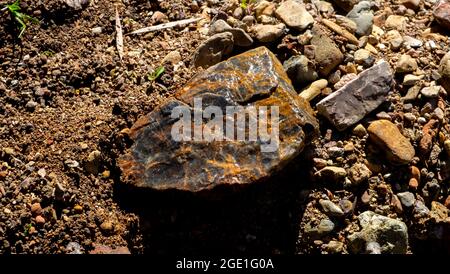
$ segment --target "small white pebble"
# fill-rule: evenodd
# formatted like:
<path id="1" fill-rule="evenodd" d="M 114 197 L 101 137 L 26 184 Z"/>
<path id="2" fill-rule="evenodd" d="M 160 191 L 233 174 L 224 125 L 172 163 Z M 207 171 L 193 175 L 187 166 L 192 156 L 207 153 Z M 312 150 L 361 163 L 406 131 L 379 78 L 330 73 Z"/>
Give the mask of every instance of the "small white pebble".
<path id="1" fill-rule="evenodd" d="M 436 43 L 432 40 L 428 41 L 428 43 L 431 49 L 436 49 L 437 47 Z"/>
<path id="2" fill-rule="evenodd" d="M 382 43 L 380 43 L 376 46 L 381 50 L 386 50 L 386 46 Z"/>

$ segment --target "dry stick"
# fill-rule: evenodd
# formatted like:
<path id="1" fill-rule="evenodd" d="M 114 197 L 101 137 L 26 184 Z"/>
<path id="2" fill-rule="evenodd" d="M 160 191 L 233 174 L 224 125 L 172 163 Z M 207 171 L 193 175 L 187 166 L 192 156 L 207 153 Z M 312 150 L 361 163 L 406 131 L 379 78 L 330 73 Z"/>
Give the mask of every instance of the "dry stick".
<path id="1" fill-rule="evenodd" d="M 189 19 L 185 19 L 183 20 L 166 23 L 154 26 L 142 28 L 132 32 L 129 34 L 139 34 L 166 29 L 175 27 L 192 23 L 199 21 L 202 18 L 193 18 Z"/>
<path id="2" fill-rule="evenodd" d="M 124 49 L 123 38 L 122 26 L 121 23 L 117 6 L 116 7 L 116 26 L 115 24 L 116 32 L 116 44 L 120 60 L 122 61 Z"/>
<path id="3" fill-rule="evenodd" d="M 335 23 L 331 21 L 326 19 L 322 19 L 322 23 L 330 29 L 335 32 L 341 36 L 345 38 L 352 43 L 356 45 L 360 44 L 359 43 L 358 39 L 352 34 L 348 31 L 344 29 Z"/>

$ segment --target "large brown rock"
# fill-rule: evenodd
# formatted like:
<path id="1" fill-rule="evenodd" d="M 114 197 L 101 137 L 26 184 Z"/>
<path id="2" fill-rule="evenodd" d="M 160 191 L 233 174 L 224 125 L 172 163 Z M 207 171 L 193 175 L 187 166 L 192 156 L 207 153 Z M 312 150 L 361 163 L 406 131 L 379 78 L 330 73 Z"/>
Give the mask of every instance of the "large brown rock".
<path id="1" fill-rule="evenodd" d="M 219 185 L 250 184 L 270 177 L 275 171 L 279 170 L 302 151 L 305 146 L 318 132 L 318 125 L 309 103 L 298 96 L 278 59 L 264 46 L 231 58 L 208 69 L 195 77 L 170 100 L 160 106 L 146 116 L 138 120 L 128 133 L 134 142 L 128 153 L 119 158 L 123 181 L 138 187 L 143 187 L 161 190 L 174 189 L 190 191 L 194 192 L 213 188 Z M 171 135 L 172 126 L 180 119 L 171 118 L 171 111 L 178 106 L 185 106 L 192 110 L 194 106 L 194 98 L 202 98 L 203 108 L 214 105 L 223 109 L 227 106 L 279 106 L 279 145 L 275 152 L 265 152 L 261 150 L 263 144 L 259 138 L 257 142 L 249 141 L 186 141 L 176 142 Z M 269 128 L 274 128 L 270 123 Z"/>
<path id="2" fill-rule="evenodd" d="M 368 128 L 369 138 L 384 151 L 388 159 L 394 164 L 401 165 L 410 163 L 415 156 L 415 152 L 414 148 L 410 142 L 406 137 L 402 135 L 399 129 L 391 122 L 387 120 L 379 120 L 372 122 Z"/>
<path id="3" fill-rule="evenodd" d="M 317 66 L 319 72 L 323 77 L 327 76 L 343 61 L 344 57 L 342 53 L 333 41 L 327 35 L 322 29 L 316 25 L 313 26 L 312 31 L 313 36 L 311 40 L 311 45 L 313 45 L 315 49 L 314 53 Z"/>

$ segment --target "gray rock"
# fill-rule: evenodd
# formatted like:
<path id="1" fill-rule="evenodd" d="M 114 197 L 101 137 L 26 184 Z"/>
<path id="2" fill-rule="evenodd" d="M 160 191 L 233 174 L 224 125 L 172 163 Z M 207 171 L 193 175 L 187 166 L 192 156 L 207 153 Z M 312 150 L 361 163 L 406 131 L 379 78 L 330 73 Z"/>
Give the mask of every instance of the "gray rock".
<path id="1" fill-rule="evenodd" d="M 327 152 L 331 158 L 335 158 L 344 156 L 345 151 L 344 148 L 335 146 L 334 146 L 327 148 Z"/>
<path id="2" fill-rule="evenodd" d="M 369 254 L 381 254 L 381 247 L 379 243 L 375 242 L 370 242 L 366 244 L 366 252 Z"/>
<path id="3" fill-rule="evenodd" d="M 372 67 L 360 73 L 357 77 L 335 92 L 326 97 L 317 104 L 317 108 L 319 113 L 327 118 L 337 129 L 341 131 L 357 123 L 366 115 L 377 108 L 385 101 L 390 90 L 393 80 L 393 74 L 389 65 L 386 61 L 383 60 Z"/>
<path id="4" fill-rule="evenodd" d="M 431 86 L 423 88 L 420 92 L 424 97 L 429 98 L 437 98 L 439 95 L 439 91 L 440 93 L 441 86 Z"/>
<path id="5" fill-rule="evenodd" d="M 377 112 L 376 117 L 381 120 L 382 119 L 391 121 L 392 119 L 390 115 L 384 111 L 378 113 Z"/>
<path id="6" fill-rule="evenodd" d="M 408 74 L 406 75 L 405 76 L 402 84 L 405 86 L 412 86 L 424 78 L 424 75 L 416 76 L 417 75 Z"/>
<path id="7" fill-rule="evenodd" d="M 422 47 L 423 43 L 422 41 L 410 36 L 404 36 L 403 39 L 405 45 L 410 47 L 413 48 L 418 48 Z"/>
<path id="8" fill-rule="evenodd" d="M 250 27 L 254 25 L 256 21 L 255 17 L 251 15 L 248 15 L 246 16 L 242 19 L 242 21 L 247 27 Z"/>
<path id="9" fill-rule="evenodd" d="M 444 117 L 445 119 L 445 114 L 441 108 L 437 108 L 433 111 L 432 115 L 433 117 L 438 118 L 439 121 L 443 121 Z"/>
<path id="10" fill-rule="evenodd" d="M 318 225 L 315 225 L 311 222 L 305 224 L 304 232 L 310 237 L 315 238 L 319 238 L 325 235 L 330 233 L 334 228 L 335 226 L 333 222 L 327 218 L 326 219 L 322 219 Z"/>
<path id="11" fill-rule="evenodd" d="M 421 90 L 420 86 L 414 86 L 410 88 L 409 88 L 406 95 L 400 99 L 403 101 L 406 102 L 414 101 L 417 97 L 419 94 Z"/>
<path id="12" fill-rule="evenodd" d="M 237 28 L 233 28 L 223 20 L 221 19 L 216 21 L 210 26 L 209 33 L 209 35 L 212 35 L 225 32 L 229 32 L 233 35 L 234 43 L 235 46 L 247 47 L 253 44 L 253 40 L 243 29 Z"/>
<path id="13" fill-rule="evenodd" d="M 224 56 L 229 54 L 232 52 L 234 43 L 233 34 L 229 32 L 222 32 L 214 35 L 208 39 L 199 46 L 195 52 L 193 56 L 193 63 L 195 67 L 201 67 L 206 68 L 220 62 Z"/>
<path id="14" fill-rule="evenodd" d="M 243 17 L 244 13 L 243 9 L 241 7 L 237 7 L 233 12 L 233 17 L 239 20 L 243 18 L 241 17 Z"/>
<path id="15" fill-rule="evenodd" d="M 415 121 L 416 120 L 416 116 L 414 114 L 410 113 L 405 113 L 404 116 L 405 119 L 411 123 Z"/>
<path id="16" fill-rule="evenodd" d="M 324 219 L 319 223 L 318 228 L 318 233 L 321 235 L 327 234 L 334 230 L 335 225 L 331 220 L 327 219 Z"/>
<path id="17" fill-rule="evenodd" d="M 370 52 L 364 49 L 360 49 L 356 51 L 354 55 L 354 59 L 357 64 L 360 64 L 364 66 L 365 67 L 369 67 L 373 65 L 375 61 L 375 57 L 370 54 Z"/>
<path id="18" fill-rule="evenodd" d="M 338 25 L 344 28 L 353 34 L 356 32 L 358 26 L 357 25 L 354 21 L 344 16 L 336 14 L 335 16 L 336 22 Z"/>
<path id="19" fill-rule="evenodd" d="M 66 160 L 64 163 L 67 167 L 72 168 L 77 168 L 79 167 L 79 163 L 77 161 L 69 159 L 70 160 Z"/>
<path id="20" fill-rule="evenodd" d="M 352 253 L 378 253 L 401 254 L 406 254 L 408 243 L 408 233 L 406 224 L 398 220 L 379 215 L 371 211 L 367 211 L 360 214 L 358 217 L 361 228 L 362 227 L 361 231 L 351 234 L 348 238 L 348 246 Z"/>
<path id="21" fill-rule="evenodd" d="M 422 201 L 418 200 L 416 200 L 414 204 L 413 213 L 415 218 L 425 218 L 429 216 L 430 212 L 430 211 Z"/>
<path id="22" fill-rule="evenodd" d="M 302 55 L 298 56 L 294 56 L 290 58 L 284 62 L 283 66 L 289 77 L 293 82 L 295 84 L 302 86 L 312 82 L 318 79 L 318 74 L 315 70 L 313 63 L 306 57 Z"/>
<path id="23" fill-rule="evenodd" d="M 82 249 L 83 251 L 83 249 L 80 244 L 79 244 L 75 242 L 69 242 L 67 246 L 66 247 L 66 253 L 69 254 L 83 254 Z"/>
<path id="24" fill-rule="evenodd" d="M 26 108 L 30 110 L 34 110 L 39 104 L 36 102 L 32 100 L 30 100 L 30 102 L 29 100 L 25 106 Z"/>
<path id="25" fill-rule="evenodd" d="M 95 27 L 91 29 L 92 34 L 101 34 L 102 32 L 102 27 Z"/>
<path id="26" fill-rule="evenodd" d="M 246 47 L 248 47 L 252 45 L 254 41 L 253 40 L 248 33 L 246 33 L 243 29 L 239 28 L 234 28 L 228 31 L 233 34 L 234 42 L 235 46 Z"/>
<path id="27" fill-rule="evenodd" d="M 331 201 L 329 200 L 320 200 L 319 202 L 325 214 L 329 216 L 334 216 L 339 217 L 344 215 L 344 213 L 340 207 Z"/>
<path id="28" fill-rule="evenodd" d="M 315 25 L 312 30 L 313 37 L 311 39 L 311 45 L 315 46 L 314 56 L 317 66 L 318 70 L 321 75 L 325 77 L 329 75 L 333 69 L 334 69 L 343 61 L 344 57 L 342 53 L 336 45 L 320 28 Z"/>
<path id="29" fill-rule="evenodd" d="M 293 28 L 299 31 L 302 31 L 311 26 L 314 22 L 314 18 L 309 13 L 306 9 L 304 5 L 296 1 L 292 0 L 288 0 L 281 3 L 281 4 L 275 12 L 276 16 L 282 21 L 289 27 Z"/>
<path id="30" fill-rule="evenodd" d="M 392 50 L 398 50 L 402 46 L 404 41 L 403 38 L 398 30 L 389 30 L 386 35 L 386 39 L 389 43 L 391 47 Z"/>
<path id="31" fill-rule="evenodd" d="M 414 194 L 410 192 L 401 192 L 403 193 L 398 193 L 397 195 L 400 201 L 403 206 L 408 208 L 413 206 L 416 200 Z"/>
<path id="32" fill-rule="evenodd" d="M 333 5 L 330 3 L 326 1 L 318 0 L 320 1 L 312 1 L 316 7 L 318 11 L 324 14 L 332 14 L 334 11 Z"/>
<path id="33" fill-rule="evenodd" d="M 347 15 L 347 17 L 356 23 L 357 27 L 356 32 L 355 32 L 358 36 L 362 36 L 371 34 L 373 25 L 373 20 L 374 16 L 370 8 L 374 5 L 371 2 L 367 1 L 362 1 L 355 5 L 352 9 Z"/>
<path id="34" fill-rule="evenodd" d="M 397 73 L 410 73 L 415 71 L 418 67 L 417 61 L 412 57 L 410 55 L 404 54 L 399 58 L 398 62 L 397 60 L 396 68 L 395 69 Z"/>
<path id="35" fill-rule="evenodd" d="M 264 43 L 273 42 L 279 38 L 284 34 L 285 30 L 285 25 L 282 23 L 275 25 L 267 25 L 259 24 L 253 27 L 253 31 L 255 32 L 255 36 L 257 40 Z"/>
<path id="36" fill-rule="evenodd" d="M 64 0 L 65 3 L 70 7 L 77 10 L 85 8 L 89 5 L 90 1 L 91 0 Z"/>

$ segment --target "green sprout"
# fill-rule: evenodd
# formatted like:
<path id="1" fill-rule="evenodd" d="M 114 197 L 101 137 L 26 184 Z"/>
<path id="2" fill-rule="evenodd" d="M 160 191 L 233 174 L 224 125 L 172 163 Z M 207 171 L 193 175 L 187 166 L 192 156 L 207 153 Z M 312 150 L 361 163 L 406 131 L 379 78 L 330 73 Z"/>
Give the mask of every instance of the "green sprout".
<path id="1" fill-rule="evenodd" d="M 242 7 L 240 8 L 247 9 L 248 5 L 249 4 L 255 1 L 253 0 L 248 0 L 250 1 L 245 0 L 241 0 L 240 6 Z"/>
<path id="2" fill-rule="evenodd" d="M 30 223 L 28 224 L 26 224 L 24 228 L 24 231 L 25 235 L 28 235 L 30 230 L 32 226 L 32 224 Z"/>
<path id="3" fill-rule="evenodd" d="M 165 71 L 165 68 L 161 66 L 159 67 L 151 73 L 149 74 L 148 78 L 150 81 L 154 81 L 160 77 Z"/>
<path id="4" fill-rule="evenodd" d="M 13 4 L 8 5 L 4 8 L 1 10 L 9 10 L 12 16 L 20 26 L 19 25 L 20 32 L 17 38 L 21 38 L 23 34 L 27 27 L 27 24 L 29 21 L 36 24 L 40 22 L 35 18 L 20 12 L 21 8 L 20 7 L 20 0 L 16 0 Z"/>
<path id="5" fill-rule="evenodd" d="M 48 57 L 51 57 L 56 54 L 55 53 L 53 50 L 45 50 L 47 51 L 42 51 L 44 52 L 40 53 Z"/>

